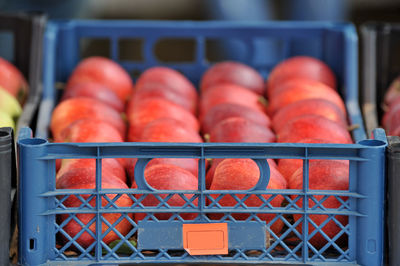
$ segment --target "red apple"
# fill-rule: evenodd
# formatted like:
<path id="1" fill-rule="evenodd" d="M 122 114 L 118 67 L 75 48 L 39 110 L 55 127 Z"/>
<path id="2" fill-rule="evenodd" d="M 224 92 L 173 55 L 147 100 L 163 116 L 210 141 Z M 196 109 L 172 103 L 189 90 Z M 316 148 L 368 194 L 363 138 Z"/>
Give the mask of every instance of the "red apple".
<path id="1" fill-rule="evenodd" d="M 184 121 L 180 121 L 172 118 L 161 118 L 150 122 L 146 124 L 138 141 L 141 142 L 190 142 L 199 143 L 203 142 L 198 132 L 190 128 L 187 128 Z"/>
<path id="2" fill-rule="evenodd" d="M 55 139 L 56 142 L 64 142 L 85 143 L 92 142 L 96 143 L 100 142 L 124 142 L 123 138 L 120 133 L 117 129 L 107 122 L 98 119 L 84 118 L 85 119 L 80 119 L 73 122 L 60 133 L 60 136 Z M 126 167 L 126 158 L 118 158 L 117 159 L 123 167 Z M 60 159 L 56 159 L 56 163 L 57 161 Z M 57 170 L 60 168 L 56 168 Z"/>
<path id="3" fill-rule="evenodd" d="M 105 104 L 97 100 L 89 98 L 83 97 L 78 97 L 65 100 L 57 105 L 53 112 L 50 124 L 50 128 L 54 139 L 61 139 L 60 135 L 62 131 L 66 128 L 73 122 L 80 119 L 90 118 L 102 120 L 109 123 L 113 126 L 120 132 L 121 136 L 125 136 L 126 132 L 126 126 L 124 121 L 120 113 L 116 111 L 112 108 Z"/>
<path id="4" fill-rule="evenodd" d="M 17 99 L 19 103 L 23 104 L 25 102 L 28 92 L 28 84 L 21 72 L 11 63 L 4 59 L 0 57 L 0 87 L 4 88 L 7 91 Z"/>
<path id="5" fill-rule="evenodd" d="M 145 169 L 144 174 L 147 183 L 153 188 L 159 190 L 198 190 L 198 180 L 193 174 L 175 165 L 157 164 Z M 140 202 L 145 206 L 158 206 L 161 202 L 152 195 L 148 195 Z M 183 206 L 186 202 L 178 195 L 174 195 L 166 202 L 171 206 Z M 197 214 L 193 213 L 181 213 L 180 216 L 186 220 L 192 220 L 196 218 Z M 154 215 L 161 220 L 166 220 L 171 217 L 171 213 L 158 213 Z M 139 221 L 145 218 L 146 213 L 135 213 L 135 220 Z M 192 198 L 193 194 L 184 194 L 187 199 Z M 166 198 L 168 194 L 158 194 L 162 198 Z M 197 199 L 194 199 L 193 204 L 197 205 Z M 133 184 L 132 188 L 136 188 L 136 184 Z M 136 195 L 139 198 L 143 195 Z"/>
<path id="6" fill-rule="evenodd" d="M 57 139 L 54 140 L 57 142 L 120 142 L 124 142 L 123 138 L 120 132 L 112 125 L 108 122 L 99 119 L 83 118 L 85 119 L 80 119 L 73 122 L 60 133 Z"/>
<path id="7" fill-rule="evenodd" d="M 208 170 L 206 174 L 206 188 L 209 189 L 211 185 L 215 172 L 216 167 L 217 169 L 218 164 L 224 160 L 223 158 L 216 158 L 212 159 L 211 167 Z M 267 161 L 270 167 L 273 168 L 271 167 L 277 168 L 277 166 L 276 162 L 272 159 L 267 159 Z"/>
<path id="8" fill-rule="evenodd" d="M 139 102 L 133 106 L 131 105 L 132 101 L 130 102 L 130 106 L 127 112 L 128 119 L 130 124 L 128 140 L 131 141 L 138 141 L 144 128 L 148 123 L 161 118 L 171 118 L 175 119 L 184 123 L 185 127 L 190 130 L 199 131 L 199 123 L 194 115 L 180 106 L 166 100 L 156 98 L 154 99 L 149 99 Z"/>
<path id="9" fill-rule="evenodd" d="M 288 105 L 297 101 L 313 98 L 324 99 L 329 101 L 333 103 L 338 106 L 344 115 L 346 115 L 346 110 L 345 105 L 342 99 L 338 93 L 331 88 L 320 82 L 308 79 L 296 79 L 287 82 L 282 85 L 276 93 L 269 98 L 268 113 L 272 116 L 279 110 Z"/>
<path id="10" fill-rule="evenodd" d="M 248 190 L 254 187 L 257 183 L 260 177 L 260 172 L 256 163 L 250 159 L 224 159 L 216 168 L 214 177 L 209 190 Z M 266 192 L 270 189 L 286 189 L 286 181 L 275 167 L 270 167 L 270 177 Z M 247 207 L 257 207 L 263 205 L 262 200 L 255 195 L 252 195 L 244 201 Z M 223 207 L 234 206 L 239 203 L 231 196 L 226 194 L 218 203 Z M 283 227 L 283 222 L 280 219 L 272 224 L 271 229 L 278 235 Z M 273 207 L 280 207 L 283 201 L 283 196 L 277 196 L 270 202 Z M 275 214 L 258 214 L 258 217 L 268 223 L 275 217 Z M 244 213 L 231 214 L 236 220 L 244 220 L 248 218 L 250 214 Z M 209 214 L 209 217 L 214 220 L 221 219 L 222 214 Z M 238 198 L 242 199 L 246 194 L 237 194 Z M 267 201 L 270 197 L 270 195 L 262 195 Z M 215 199 L 220 195 L 215 194 L 211 196 Z"/>
<path id="11" fill-rule="evenodd" d="M 322 116 L 327 118 L 343 126 L 343 127 L 347 127 L 346 119 L 339 108 L 331 102 L 323 99 L 313 98 L 294 102 L 282 108 L 276 112 L 272 120 L 272 127 L 275 132 L 279 132 L 284 125 L 289 121 L 294 118 L 301 115 L 309 114 L 313 114 Z"/>
<path id="12" fill-rule="evenodd" d="M 171 68 L 159 66 L 157 67 L 153 67 L 148 69 L 142 73 L 136 82 L 136 92 L 146 88 L 160 85 L 164 87 L 165 90 L 171 91 L 183 98 L 193 105 L 196 105 L 198 98 L 198 94 L 195 88 L 191 82 L 183 75 L 177 71 Z"/>
<path id="13" fill-rule="evenodd" d="M 182 122 L 169 118 L 163 118 L 152 121 L 145 126 L 140 139 L 137 141 L 142 142 L 184 142 L 199 143 L 203 142 L 201 138 L 197 132 L 189 129 L 185 128 Z M 147 167 L 158 164 L 169 164 L 178 166 L 192 173 L 194 176 L 198 177 L 198 159 L 190 158 L 154 158 L 148 163 Z M 128 173 L 132 181 L 134 177 L 134 168 L 136 163 L 136 159 L 131 159 L 129 163 L 128 169 Z"/>
<path id="14" fill-rule="evenodd" d="M 270 97 L 275 89 L 276 86 L 283 83 L 288 80 L 296 78 L 305 78 L 315 80 L 323 83 L 331 88 L 336 89 L 337 85 L 335 75 L 328 65 L 316 58 L 311 57 L 307 56 L 296 56 L 287 59 L 283 61 L 274 67 L 269 76 L 267 80 L 267 95 Z"/>
<path id="15" fill-rule="evenodd" d="M 400 125 L 398 126 L 394 129 L 395 130 L 390 131 L 388 135 L 391 136 L 400 136 Z"/>
<path id="16" fill-rule="evenodd" d="M 349 165 L 347 161 L 327 160 L 316 160 L 309 162 L 309 189 L 316 190 L 343 190 L 348 191 L 349 187 Z M 303 189 L 303 170 L 301 166 L 292 176 L 289 181 L 289 189 Z M 342 230 L 335 222 L 331 220 L 321 229 L 329 238 L 333 238 Z M 308 240 L 315 248 L 320 249 L 328 242 L 320 233 L 318 233 Z M 323 207 L 329 209 L 338 209 L 342 205 L 339 200 L 332 196 L 324 200 L 322 204 Z M 328 215 L 321 215 L 314 214 L 307 216 L 319 227 L 328 217 Z M 346 226 L 348 222 L 348 217 L 335 215 L 335 218 L 344 226 Z M 315 201 L 309 198 L 308 207 L 311 208 L 315 205 Z M 301 219 L 303 215 L 297 214 L 293 214 L 295 221 Z M 309 235 L 316 229 L 309 223 L 309 228 L 308 233 Z M 314 195 L 315 200 L 321 201 L 324 196 L 322 195 Z M 295 203 L 302 209 L 302 198 Z M 297 228 L 298 232 L 302 232 L 302 223 Z M 342 197 L 342 201 L 346 201 L 346 198 Z M 292 200 L 296 198 L 296 196 L 292 196 Z"/>
<path id="17" fill-rule="evenodd" d="M 388 110 L 385 112 L 382 118 L 382 125 L 386 131 L 390 132 L 391 131 L 395 129 L 400 123 L 400 104 L 394 105 L 396 104 L 392 103 Z"/>
<path id="18" fill-rule="evenodd" d="M 71 98 L 80 97 L 87 97 L 96 99 L 110 106 L 119 112 L 124 112 L 124 103 L 118 96 L 114 91 L 105 86 L 100 83 L 90 82 L 86 83 L 78 83 L 68 88 L 63 94 L 61 101 Z"/>
<path id="19" fill-rule="evenodd" d="M 57 172 L 56 179 L 60 178 L 63 174 L 67 172 L 71 169 L 80 168 L 90 169 L 95 171 L 96 167 L 96 163 L 95 159 L 84 159 L 78 158 L 80 159 L 62 159 L 60 168 Z M 121 164 L 117 159 L 113 158 L 106 158 L 102 160 L 102 177 L 115 177 L 120 179 L 126 183 L 126 175 L 125 170 Z"/>
<path id="20" fill-rule="evenodd" d="M 140 90 L 136 90 L 132 97 L 134 97 L 133 101 L 133 105 L 135 105 L 135 102 L 139 102 L 151 98 L 159 98 L 164 99 L 181 106 L 190 112 L 195 115 L 197 112 L 197 101 L 192 101 L 184 97 L 174 90 L 170 90 L 163 85 L 158 83 L 152 84 L 154 83 L 149 83 L 141 86 Z"/>
<path id="21" fill-rule="evenodd" d="M 299 168 L 303 166 L 303 160 L 301 159 L 279 159 L 278 162 L 278 169 L 284 178 L 288 181 L 295 171 Z M 303 139 L 296 142 L 297 143 L 335 143 L 334 141 L 330 140 L 314 138 L 310 138 L 306 139 Z"/>
<path id="22" fill-rule="evenodd" d="M 234 117 L 223 120 L 216 125 L 214 127 L 210 133 L 209 140 L 211 142 L 260 142 L 264 143 L 269 142 L 275 142 L 275 136 L 273 132 L 268 128 L 252 122 L 245 119 L 241 117 Z"/>
<path id="23" fill-rule="evenodd" d="M 107 58 L 98 56 L 94 56 L 82 60 L 76 67 L 73 71 L 68 81 L 66 86 L 66 90 L 69 90 L 69 88 L 79 83 L 95 82 L 103 85 L 109 88 L 114 91 L 123 102 L 129 99 L 133 91 L 133 83 L 130 76 L 128 72 L 124 69 L 117 63 Z"/>
<path id="24" fill-rule="evenodd" d="M 243 87 L 237 85 L 231 84 L 222 84 L 211 87 L 203 93 L 200 103 L 200 121 L 203 121 L 204 116 L 210 109 L 219 104 L 226 103 L 231 103 L 246 106 L 253 109 L 257 111 L 265 112 L 265 107 L 262 101 L 263 97 Z"/>
<path id="25" fill-rule="evenodd" d="M 166 165 L 164 164 L 172 165 L 176 166 L 188 171 L 196 177 L 198 177 L 198 159 L 190 158 L 154 158 L 146 165 L 146 169 L 151 167 L 154 165 Z M 129 180 L 133 183 L 135 178 L 134 177 L 134 171 L 137 160 L 137 158 L 130 158 L 128 162 L 127 173 Z M 207 166 L 208 165 L 206 161 L 206 168 Z"/>
<path id="26" fill-rule="evenodd" d="M 233 117 L 240 117 L 244 118 L 249 121 L 260 125 L 264 127 L 270 127 L 271 121 L 269 117 L 263 112 L 257 111 L 253 109 L 239 104 L 229 103 L 224 103 L 216 105 L 212 108 L 205 114 L 204 119 L 201 123 L 202 125 L 202 133 L 209 133 L 216 124 L 225 119 Z"/>
<path id="27" fill-rule="evenodd" d="M 264 80 L 262 76 L 253 68 L 249 66 L 239 62 L 227 61 L 223 61 L 225 62 L 216 63 L 205 72 L 202 77 L 200 85 L 201 90 L 203 93 L 211 87 L 222 84 L 235 84 L 248 89 L 260 95 L 264 95 Z"/>
<path id="28" fill-rule="evenodd" d="M 400 105 L 393 108 L 394 110 L 392 114 L 388 123 L 387 129 L 389 133 L 390 136 L 400 125 Z"/>
<path id="29" fill-rule="evenodd" d="M 93 189 L 96 187 L 95 178 L 95 172 L 91 169 L 78 168 L 76 169 L 71 169 L 63 174 L 57 181 L 57 189 L 69 189 L 79 191 L 79 189 Z M 124 235 L 128 234 L 132 227 L 131 223 L 125 218 L 121 220 L 118 224 L 113 224 L 121 217 L 121 213 L 110 212 L 102 214 L 101 217 L 113 225 L 113 229 Z M 113 202 L 113 204 L 121 208 L 125 207 L 126 208 L 131 206 L 133 202 L 126 193 L 114 201 L 113 201 L 117 194 L 106 194 L 109 200 L 106 200 L 103 196 L 101 203 L 103 207 L 110 204 L 109 201 Z M 101 185 L 103 189 L 128 189 L 128 186 L 118 178 L 110 177 L 103 177 Z M 90 222 L 95 216 L 96 197 L 94 197 L 88 202 L 93 208 L 92 213 L 86 213 L 76 214 L 76 218 L 80 220 L 85 225 L 90 223 Z M 79 223 L 72 219 L 62 229 L 71 237 L 73 237 L 80 232 L 83 228 Z M 85 232 L 75 241 L 84 248 L 88 247 L 94 242 L 94 238 L 89 233 Z M 71 194 L 67 199 L 63 201 L 63 205 L 68 208 L 77 208 L 83 204 L 79 198 Z M 112 230 L 101 239 L 106 245 L 121 238 Z M 60 214 L 57 218 L 59 225 L 71 215 L 67 214 Z M 101 224 L 101 229 L 103 234 L 110 228 L 103 221 Z M 89 230 L 95 234 L 96 230 L 96 223 L 94 222 L 89 225 Z M 89 194 L 82 194 L 80 195 L 84 200 L 88 200 L 90 196 Z M 132 212 L 127 215 L 131 218 L 133 218 Z M 110 211 L 114 209 L 113 207 L 109 207 Z"/>
<path id="30" fill-rule="evenodd" d="M 398 96 L 392 99 L 390 103 L 390 105 L 386 106 L 385 107 L 389 109 L 394 108 L 394 106 L 400 105 L 400 95 L 398 95 Z"/>
<path id="31" fill-rule="evenodd" d="M 317 115 L 302 115 L 292 119 L 286 124 L 282 128 L 277 134 L 277 142 L 285 142 L 290 143 L 297 142 L 300 140 L 308 138 L 317 138 L 330 141 L 328 143 L 342 143 L 347 144 L 352 143 L 351 137 L 347 129 L 336 123 L 324 117 Z"/>
<path id="32" fill-rule="evenodd" d="M 388 89 L 385 93 L 384 98 L 384 103 L 389 106 L 391 105 L 393 101 L 397 98 L 400 98 L 400 75 L 393 80 Z"/>

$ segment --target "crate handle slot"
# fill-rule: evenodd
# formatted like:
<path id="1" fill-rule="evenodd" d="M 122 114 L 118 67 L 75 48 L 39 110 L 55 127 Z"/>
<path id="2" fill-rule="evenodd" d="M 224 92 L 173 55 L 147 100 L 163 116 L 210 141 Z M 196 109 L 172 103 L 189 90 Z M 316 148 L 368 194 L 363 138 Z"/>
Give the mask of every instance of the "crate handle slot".
<path id="1" fill-rule="evenodd" d="M 32 251 L 36 249 L 36 239 L 34 238 L 30 238 L 29 241 L 29 250 Z"/>
<path id="2" fill-rule="evenodd" d="M 153 191 L 156 190 L 152 188 L 146 181 L 144 177 L 144 170 L 148 162 L 152 160 L 154 158 L 139 158 L 136 163 L 134 170 L 135 182 L 137 186 L 137 188 L 141 190 L 146 190 Z"/>
<path id="3" fill-rule="evenodd" d="M 144 175 L 144 170 L 148 162 L 152 160 L 154 158 L 141 158 L 137 160 L 134 171 L 135 181 L 136 184 L 138 189 L 142 190 L 155 191 L 155 189 L 150 186 L 146 181 Z M 260 173 L 260 177 L 257 183 L 253 188 L 249 189 L 250 191 L 255 190 L 265 190 L 269 182 L 270 174 L 270 169 L 267 160 L 263 159 L 252 159 L 257 165 L 259 167 Z"/>
<path id="4" fill-rule="evenodd" d="M 251 189 L 249 190 L 265 190 L 269 182 L 270 174 L 270 170 L 269 165 L 266 159 L 253 159 L 251 160 L 255 161 L 259 168 L 260 172 L 260 177 L 256 185 Z"/>

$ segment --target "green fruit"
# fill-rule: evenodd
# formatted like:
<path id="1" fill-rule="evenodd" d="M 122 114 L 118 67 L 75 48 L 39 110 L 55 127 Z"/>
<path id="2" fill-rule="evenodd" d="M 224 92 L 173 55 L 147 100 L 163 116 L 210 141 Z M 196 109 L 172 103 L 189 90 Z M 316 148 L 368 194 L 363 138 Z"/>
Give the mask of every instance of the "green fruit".
<path id="1" fill-rule="evenodd" d="M 19 117 L 22 112 L 22 110 L 21 106 L 15 97 L 7 91 L 4 88 L 0 87 L 0 110 L 4 112 L 9 114 L 12 118 L 16 118 Z"/>
<path id="2" fill-rule="evenodd" d="M 15 131 L 15 125 L 14 121 L 11 116 L 7 113 L 5 112 L 0 110 L 0 127 L 12 127 Z"/>

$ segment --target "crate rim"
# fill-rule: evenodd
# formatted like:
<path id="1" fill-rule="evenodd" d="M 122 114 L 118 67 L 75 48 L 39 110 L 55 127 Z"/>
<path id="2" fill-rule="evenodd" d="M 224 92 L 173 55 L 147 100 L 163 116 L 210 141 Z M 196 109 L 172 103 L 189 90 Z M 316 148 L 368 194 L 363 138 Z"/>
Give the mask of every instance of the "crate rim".
<path id="1" fill-rule="evenodd" d="M 130 25 L 156 26 L 159 27 L 161 22 L 163 26 L 175 26 L 178 24 L 189 27 L 205 25 L 210 26 L 214 25 L 232 27 L 230 26 L 239 27 L 249 27 L 247 26 L 255 27 L 259 26 L 261 27 L 270 26 L 279 27 L 302 28 L 306 27 L 313 28 L 335 29 L 337 27 L 342 28 L 346 28 L 352 31 L 356 32 L 355 24 L 351 22 L 331 21 L 324 21 L 320 22 L 316 21 L 303 21 L 299 20 L 291 21 L 287 20 L 271 21 L 232 21 L 210 20 L 157 20 L 129 19 L 50 19 L 46 22 L 48 27 L 54 24 L 65 25 L 71 25 L 78 24 L 88 26 L 105 26 L 115 24 L 119 26 L 121 23 L 123 27 L 131 27 Z"/>

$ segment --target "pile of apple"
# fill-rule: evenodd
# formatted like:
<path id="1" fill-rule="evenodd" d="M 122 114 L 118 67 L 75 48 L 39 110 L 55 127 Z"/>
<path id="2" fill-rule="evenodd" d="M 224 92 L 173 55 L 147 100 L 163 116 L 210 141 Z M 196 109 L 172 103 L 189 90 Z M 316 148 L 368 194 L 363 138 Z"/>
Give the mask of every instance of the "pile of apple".
<path id="1" fill-rule="evenodd" d="M 276 137 L 277 142 L 300 143 L 353 143 L 347 128 L 346 111 L 343 101 L 336 90 L 336 81 L 334 73 L 326 64 L 314 58 L 298 56 L 286 60 L 277 65 L 271 72 L 265 85 L 262 79 L 254 69 L 235 62 L 225 62 L 216 64 L 207 71 L 202 78 L 200 86 L 202 94 L 200 102 L 200 117 L 203 133 L 209 134 L 209 142 L 273 142 Z M 256 163 L 249 159 L 215 159 L 207 174 L 207 187 L 212 190 L 231 190 L 250 189 L 257 183 L 260 173 Z M 349 180 L 348 161 L 328 160 L 311 160 L 309 168 L 309 188 L 325 190 L 347 190 Z M 302 189 L 303 177 L 303 161 L 294 159 L 279 159 L 277 168 L 273 160 L 268 160 L 270 168 L 270 180 L 267 189 Z M 323 228 L 324 233 L 333 238 L 341 229 L 334 221 L 330 221 Z M 309 241 L 316 247 L 322 247 L 327 241 L 319 232 Z M 325 208 L 337 208 L 342 205 L 338 199 L 331 197 L 322 203 Z M 234 206 L 238 202 L 228 195 L 218 202 L 223 206 Z M 254 195 L 245 202 L 247 206 L 260 206 L 261 200 Z M 313 222 L 319 226 L 328 218 L 323 215 L 310 215 Z M 276 235 L 282 230 L 283 222 L 279 220 L 270 225 Z M 280 207 L 284 198 L 276 196 L 270 205 Z M 276 215 L 258 215 L 268 224 Z M 347 217 L 336 217 L 344 226 L 347 222 Z M 248 215 L 232 215 L 237 219 L 246 219 Z M 265 108 L 263 96 L 267 96 L 268 102 Z M 310 199 L 309 206 L 313 207 L 316 203 Z M 295 221 L 301 218 L 300 214 L 294 216 Z M 209 218 L 221 218 L 218 214 Z M 309 233 L 316 229 L 310 226 Z M 276 135 L 271 135 L 271 127 Z M 323 196 L 315 196 L 319 201 Z M 300 200 L 296 202 L 301 207 Z M 301 226 L 297 228 L 301 232 Z"/>
<path id="2" fill-rule="evenodd" d="M 203 141 L 199 133 L 200 124 L 196 116 L 198 100 L 198 94 L 193 84 L 184 76 L 175 70 L 164 67 L 154 67 L 146 70 L 139 77 L 136 83 L 135 90 L 127 108 L 127 117 L 129 126 L 128 135 L 128 142 L 184 142 L 199 143 Z M 144 175 L 148 184 L 152 187 L 159 190 L 198 190 L 198 159 L 188 158 L 181 159 L 171 158 L 155 158 L 149 162 L 144 171 Z M 141 202 L 145 206 L 156 206 L 161 203 L 153 195 L 149 195 Z M 180 196 L 174 195 L 167 201 L 170 206 L 181 206 L 186 203 Z M 136 159 L 132 159 L 129 164 L 128 171 L 133 188 L 137 188 L 134 179 L 134 170 Z M 192 213 L 182 213 L 181 217 L 188 220 L 193 219 L 197 216 Z M 172 214 L 158 213 L 156 217 L 162 220 L 168 219 Z M 134 215 L 136 221 L 141 220 L 145 217 L 146 213 L 138 213 Z M 197 198 L 193 203 L 197 205 Z M 184 195 L 189 198 L 193 195 Z M 161 195 L 164 199 L 167 195 Z"/>
<path id="3" fill-rule="evenodd" d="M 273 142 L 306 143 L 353 143 L 347 127 L 345 106 L 336 89 L 336 79 L 331 69 L 321 61 L 311 57 L 299 56 L 284 60 L 272 70 L 266 82 L 256 70 L 242 63 L 228 61 L 215 64 L 203 74 L 199 87 L 200 95 L 193 84 L 184 75 L 168 67 L 153 67 L 146 70 L 139 76 L 134 87 L 128 73 L 113 61 L 100 57 L 91 57 L 80 62 L 69 78 L 61 101 L 53 112 L 50 128 L 55 142 L 195 142 L 249 142 L 264 143 Z M 190 158 L 157 158 L 150 161 L 143 172 L 147 183 L 155 189 L 164 190 L 198 190 L 198 160 Z M 259 168 L 252 159 L 212 159 L 206 166 L 206 188 L 212 190 L 248 190 L 256 185 L 260 176 Z M 311 160 L 309 167 L 309 188 L 325 190 L 347 190 L 349 180 L 348 161 L 330 160 Z M 95 159 L 63 159 L 57 169 L 57 189 L 72 189 L 95 188 Z M 277 163 L 272 159 L 267 159 L 271 175 L 267 189 L 302 189 L 303 161 L 298 159 L 280 159 Z M 136 188 L 134 170 L 136 159 L 102 159 L 102 188 Z M 128 214 L 124 219 L 120 219 L 121 214 L 112 213 L 103 215 L 123 236 L 133 227 L 126 217 L 139 221 L 147 214 Z M 83 227 L 74 220 L 65 221 L 69 215 L 60 215 L 58 223 L 64 223 L 63 229 L 73 238 Z M 94 233 L 95 227 L 92 214 L 80 214 L 76 217 Z M 323 227 L 324 233 L 331 237 L 335 236 L 341 229 L 333 220 Z M 93 244 L 94 238 L 86 231 L 76 241 L 85 249 Z M 258 196 L 252 195 L 246 199 L 245 204 L 250 207 L 258 207 L 264 203 Z M 238 203 L 231 195 L 225 195 L 218 203 L 222 206 L 234 206 Z M 121 207 L 129 207 L 133 202 L 126 194 L 117 199 L 115 204 Z M 63 202 L 66 207 L 78 207 L 83 203 L 73 195 Z M 322 205 L 327 208 L 338 208 L 342 203 L 330 196 Z M 327 242 L 319 232 L 310 241 L 316 247 L 321 247 Z M 170 206 L 181 206 L 186 203 L 178 194 L 168 199 Z M 156 206 L 161 202 L 149 194 L 141 203 L 145 206 Z M 279 219 L 270 225 L 273 232 L 279 235 L 284 225 L 283 221 Z M 118 235 L 111 230 L 102 240 L 107 244 L 118 239 Z M 315 224 L 320 225 L 327 219 L 326 215 L 309 215 Z M 277 196 L 270 202 L 273 207 L 280 207 L 284 201 L 283 196 Z M 275 218 L 275 214 L 258 214 L 259 218 L 269 223 Z M 197 214 L 182 212 L 181 217 L 186 220 L 194 220 Z M 231 214 L 237 220 L 247 219 L 250 214 Z M 158 219 L 169 219 L 172 215 L 159 213 L 155 215 Z M 222 219 L 222 214 L 209 214 L 211 220 Z M 336 216 L 344 226 L 347 222 L 347 217 Z M 210 204 L 219 195 L 213 195 L 206 203 Z M 109 228 L 103 222 L 102 229 L 103 233 Z M 315 203 L 311 199 L 308 204 L 311 208 Z M 302 215 L 293 215 L 296 222 Z M 95 207 L 95 198 L 89 203 Z M 316 229 L 310 225 L 309 233 Z M 299 200 L 295 203 L 301 206 L 303 202 Z M 315 196 L 319 201 L 323 196 Z M 109 202 L 102 200 L 103 206 Z M 271 196 L 263 195 L 266 200 Z M 107 195 L 111 199 L 116 195 Z M 189 199 L 193 195 L 184 195 Z M 245 195 L 236 195 L 241 199 Z M 301 233 L 301 225 L 297 228 Z"/>
<path id="4" fill-rule="evenodd" d="M 0 57 L 0 127 L 11 127 L 15 130 L 16 122 L 22 112 L 22 107 L 26 99 L 28 91 L 28 85 L 24 77 L 20 71 L 11 63 L 3 58 Z"/>
<path id="5" fill-rule="evenodd" d="M 92 57 L 81 61 L 74 70 L 69 78 L 60 102 L 53 111 L 50 126 L 51 133 L 55 142 L 125 142 L 127 127 L 124 118 L 125 106 L 133 91 L 133 83 L 128 73 L 118 64 L 106 58 L 98 57 Z M 96 185 L 96 164 L 95 159 L 62 159 L 57 166 L 56 185 L 57 189 L 94 189 Z M 102 188 L 128 189 L 126 171 L 125 172 L 126 161 L 122 158 L 107 158 L 102 160 Z M 93 214 L 77 214 L 76 218 L 89 228 L 76 240 L 83 248 L 87 248 L 94 243 L 94 239 L 88 231 L 95 232 L 96 228 Z M 108 213 L 101 216 L 124 236 L 130 231 L 131 225 L 128 219 L 121 219 L 120 223 L 116 223 L 122 214 Z M 68 221 L 70 215 L 60 215 L 57 217 L 59 224 L 66 223 L 63 229 L 72 238 L 84 228 L 73 219 Z M 83 203 L 76 196 L 70 196 L 62 203 L 69 208 L 78 207 Z M 117 206 L 127 207 L 132 206 L 133 202 L 127 195 L 123 195 L 114 201 Z M 107 244 L 119 238 L 113 230 L 103 237 L 103 241 Z M 109 227 L 103 221 L 102 230 L 103 234 Z M 96 198 L 89 201 L 91 206 L 96 206 Z M 102 207 L 109 202 L 102 198 Z M 110 199 L 114 199 L 116 195 L 106 195 Z M 89 195 L 80 195 L 87 201 Z M 127 215 L 132 218 L 132 214 Z"/>
<path id="6" fill-rule="evenodd" d="M 384 104 L 385 112 L 382 118 L 381 122 L 382 126 L 386 131 L 389 136 L 400 136 L 400 76 L 393 80 L 388 89 L 385 93 L 384 98 Z"/>
<path id="7" fill-rule="evenodd" d="M 274 142 L 276 138 L 271 128 L 271 121 L 266 112 L 265 100 L 263 96 L 264 90 L 264 80 L 258 72 L 249 66 L 236 62 L 222 62 L 216 64 L 207 70 L 202 77 L 200 84 L 201 95 L 199 113 L 203 133 L 210 142 L 253 142 L 261 143 Z M 260 175 L 258 165 L 252 159 L 229 159 L 213 159 L 212 164 L 206 175 L 206 188 L 212 190 L 247 190 L 252 188 L 257 184 Z M 283 189 L 287 187 L 286 181 L 276 168 L 276 163 L 269 158 L 270 174 L 268 189 Z M 230 195 L 226 195 L 217 202 L 222 206 L 235 206 L 238 202 Z M 244 203 L 249 207 L 256 207 L 262 205 L 262 200 L 255 195 L 251 195 Z M 270 227 L 275 233 L 279 233 L 283 226 L 283 222 L 277 221 Z M 271 202 L 272 206 L 277 207 L 282 206 L 283 196 L 277 196 Z M 276 216 L 272 214 L 259 214 L 258 217 L 268 223 Z M 232 214 L 236 220 L 246 220 L 250 214 Z M 209 214 L 210 219 L 218 220 L 222 218 L 223 214 Z M 270 196 L 265 195 L 264 199 L 268 200 Z M 246 195 L 237 195 L 240 199 Z M 219 196 L 211 195 L 214 199 Z M 208 204 L 212 204 L 210 199 Z"/>
<path id="8" fill-rule="evenodd" d="M 269 100 L 268 111 L 272 119 L 272 126 L 276 134 L 278 142 L 301 143 L 353 143 L 347 128 L 346 111 L 343 101 L 337 92 L 335 75 L 327 65 L 317 59 L 303 56 L 297 56 L 286 60 L 277 65 L 271 72 L 266 83 L 266 94 Z M 348 190 L 349 178 L 349 162 L 340 160 L 309 160 L 309 189 L 328 190 Z M 278 168 L 287 181 L 289 189 L 303 189 L 303 161 L 296 159 L 279 159 Z M 332 219 L 321 229 L 330 239 L 342 230 Z M 309 241 L 316 247 L 321 247 L 328 241 L 318 232 Z M 321 204 L 326 208 L 338 208 L 342 205 L 335 197 L 330 197 Z M 310 218 L 318 227 L 329 217 L 325 215 L 309 215 Z M 347 225 L 347 217 L 341 216 L 334 217 L 343 225 Z M 310 208 L 316 204 L 312 199 L 307 203 Z M 316 229 L 309 224 L 309 235 Z M 295 221 L 301 219 L 301 215 L 294 215 Z M 302 201 L 298 200 L 296 204 L 302 207 Z M 321 200 L 323 196 L 315 196 L 316 200 Z M 301 225 L 296 230 L 302 231 Z M 297 198 L 292 195 L 292 199 Z"/>

